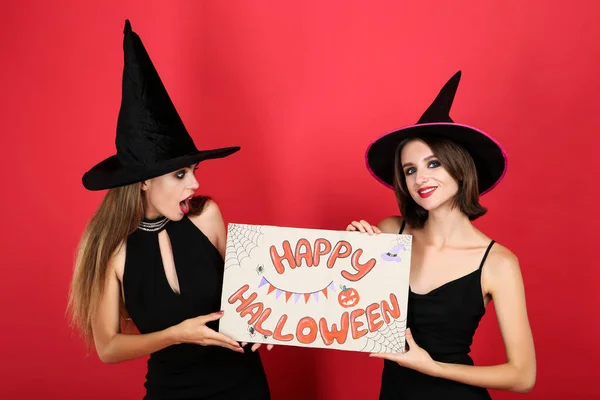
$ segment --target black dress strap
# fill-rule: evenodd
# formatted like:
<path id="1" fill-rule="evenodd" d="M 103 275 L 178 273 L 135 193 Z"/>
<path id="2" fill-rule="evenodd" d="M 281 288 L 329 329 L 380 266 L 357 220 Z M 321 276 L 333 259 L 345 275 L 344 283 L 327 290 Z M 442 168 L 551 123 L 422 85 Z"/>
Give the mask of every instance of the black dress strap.
<path id="1" fill-rule="evenodd" d="M 482 268 L 489 253 L 492 247 L 495 242 L 495 240 L 491 240 L 490 244 L 488 246 L 480 264 L 479 269 L 481 269 Z"/>
<path id="2" fill-rule="evenodd" d="M 399 233 L 399 234 L 403 234 L 402 233 L 404 229 L 406 224 L 405 220 L 403 220 L 401 226 Z"/>

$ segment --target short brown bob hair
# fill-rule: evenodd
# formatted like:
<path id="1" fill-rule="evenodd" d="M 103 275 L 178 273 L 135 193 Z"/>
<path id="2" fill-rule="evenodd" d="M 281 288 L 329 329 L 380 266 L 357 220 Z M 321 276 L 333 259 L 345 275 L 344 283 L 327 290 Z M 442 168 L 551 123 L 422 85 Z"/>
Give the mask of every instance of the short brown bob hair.
<path id="1" fill-rule="evenodd" d="M 409 226 L 422 229 L 428 217 L 428 211 L 417 204 L 408 191 L 400 157 L 403 147 L 408 143 L 415 140 L 420 140 L 427 144 L 446 170 L 456 181 L 458 185 L 458 191 L 453 201 L 453 207 L 459 207 L 461 212 L 468 216 L 469 220 L 474 220 L 484 215 L 488 211 L 479 202 L 479 193 L 476 168 L 473 159 L 466 150 L 455 142 L 445 138 L 424 136 L 416 138 L 409 138 L 402 141 L 397 147 L 395 155 L 394 188 L 398 205 L 402 216 Z"/>

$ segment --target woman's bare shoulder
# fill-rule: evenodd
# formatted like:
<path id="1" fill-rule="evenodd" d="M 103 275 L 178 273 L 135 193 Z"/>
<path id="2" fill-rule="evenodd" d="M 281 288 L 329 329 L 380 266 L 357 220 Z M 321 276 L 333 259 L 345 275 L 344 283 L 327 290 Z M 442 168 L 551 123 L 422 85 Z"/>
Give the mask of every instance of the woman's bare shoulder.
<path id="1" fill-rule="evenodd" d="M 207 199 L 201 212 L 194 215 L 190 215 L 189 218 L 193 223 L 199 227 L 205 227 L 214 223 L 222 223 L 222 217 L 220 209 L 217 203 L 211 199 Z"/>
<path id="2" fill-rule="evenodd" d="M 215 201 L 211 199 L 208 199 L 201 214 L 194 215 L 189 217 L 190 221 L 200 230 L 223 255 L 226 242 L 226 231 L 222 214 L 219 207 Z"/>
<path id="3" fill-rule="evenodd" d="M 489 262 L 490 266 L 497 266 L 494 268 L 510 268 L 519 267 L 519 262 L 518 258 L 512 250 L 500 243 L 494 241 L 494 243 L 490 250 L 488 257 Z"/>
<path id="4" fill-rule="evenodd" d="M 403 217 L 399 216 L 389 216 L 382 219 L 376 226 L 384 233 L 398 233 L 400 230 L 403 221 Z"/>
<path id="5" fill-rule="evenodd" d="M 522 279 L 520 263 L 516 254 L 507 247 L 497 242 L 495 242 L 491 248 L 483 266 L 483 276 L 487 287 L 492 291 L 500 285 L 522 285 Z"/>

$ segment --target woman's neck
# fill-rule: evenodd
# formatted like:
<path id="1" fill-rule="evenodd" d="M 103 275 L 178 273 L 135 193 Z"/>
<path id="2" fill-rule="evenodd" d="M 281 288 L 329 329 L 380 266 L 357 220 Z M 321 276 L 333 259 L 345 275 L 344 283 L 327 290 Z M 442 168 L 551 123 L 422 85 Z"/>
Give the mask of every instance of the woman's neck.
<path id="1" fill-rule="evenodd" d="M 144 212 L 144 216 L 145 220 L 149 221 L 153 221 L 159 219 L 163 217 L 157 210 L 146 208 L 146 209 Z"/>
<path id="2" fill-rule="evenodd" d="M 144 199 L 144 219 L 148 221 L 156 220 L 162 216 L 155 207 L 148 203 L 146 199 Z"/>
<path id="3" fill-rule="evenodd" d="M 451 246 L 473 237 L 475 230 L 467 216 L 461 212 L 457 206 L 453 208 L 449 205 L 429 212 L 428 218 L 422 230 L 427 242 L 437 248 L 441 248 L 449 245 Z"/>

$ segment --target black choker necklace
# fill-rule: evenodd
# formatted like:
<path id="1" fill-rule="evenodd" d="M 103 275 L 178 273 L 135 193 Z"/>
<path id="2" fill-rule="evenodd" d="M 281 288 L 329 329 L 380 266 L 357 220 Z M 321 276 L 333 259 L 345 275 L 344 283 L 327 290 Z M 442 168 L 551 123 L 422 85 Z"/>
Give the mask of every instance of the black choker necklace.
<path id="1" fill-rule="evenodd" d="M 163 217 L 163 218 L 156 220 L 152 222 L 141 221 L 139 226 L 138 228 L 142 230 L 150 232 L 154 232 L 160 230 L 170 221 L 167 217 Z"/>

